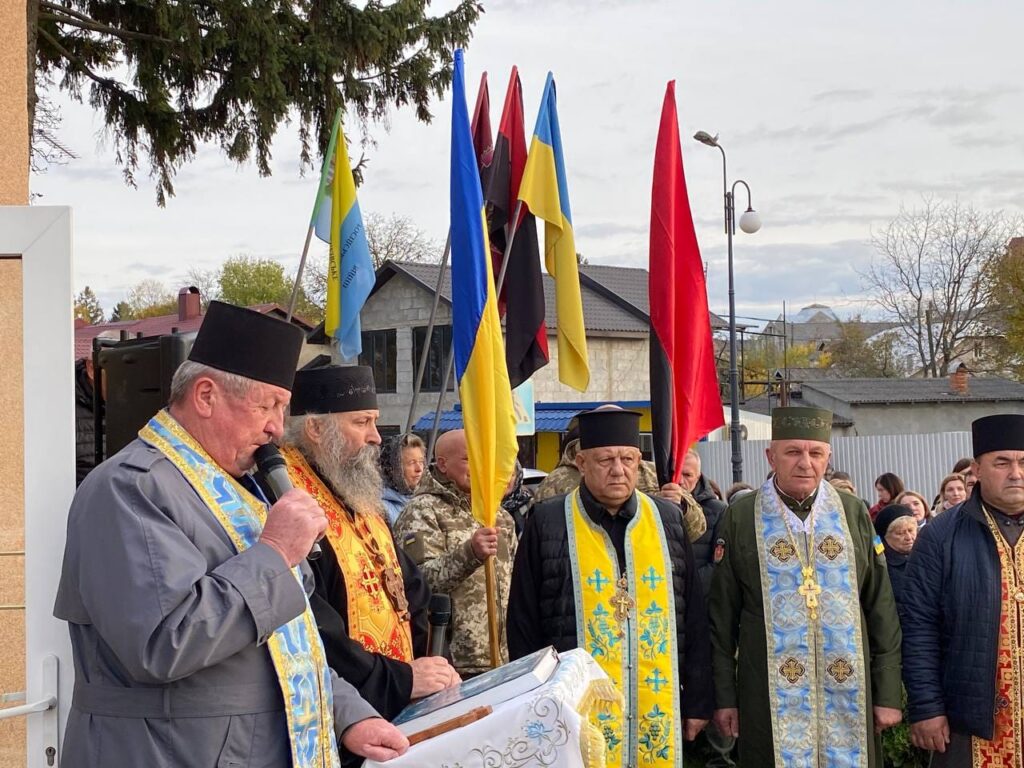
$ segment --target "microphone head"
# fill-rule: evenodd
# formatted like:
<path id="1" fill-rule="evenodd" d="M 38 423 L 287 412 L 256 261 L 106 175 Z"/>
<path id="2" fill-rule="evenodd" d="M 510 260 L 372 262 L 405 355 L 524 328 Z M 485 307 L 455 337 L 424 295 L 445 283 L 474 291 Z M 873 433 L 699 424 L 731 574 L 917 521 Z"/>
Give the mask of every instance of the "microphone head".
<path id="1" fill-rule="evenodd" d="M 260 470 L 264 472 L 268 472 L 279 467 L 286 467 L 285 459 L 281 455 L 277 446 L 272 443 L 268 443 L 259 447 L 254 454 L 254 458 Z"/>
<path id="2" fill-rule="evenodd" d="M 451 600 L 449 594 L 433 594 L 430 599 L 428 609 L 428 622 L 435 625 L 446 624 L 450 621 L 451 615 Z"/>

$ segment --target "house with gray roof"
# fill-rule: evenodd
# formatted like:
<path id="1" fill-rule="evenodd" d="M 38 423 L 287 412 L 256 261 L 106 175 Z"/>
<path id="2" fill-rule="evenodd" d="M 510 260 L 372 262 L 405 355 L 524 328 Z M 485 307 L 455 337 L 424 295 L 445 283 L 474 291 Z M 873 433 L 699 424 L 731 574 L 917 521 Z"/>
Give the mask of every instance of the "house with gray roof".
<path id="1" fill-rule="evenodd" d="M 800 401 L 794 398 L 793 403 L 829 408 L 836 415 L 837 425 L 843 425 L 838 434 L 853 435 L 895 435 L 969 431 L 971 422 L 980 417 L 1000 413 L 1024 413 L 1024 384 L 1006 379 L 969 376 L 965 369 L 947 378 L 913 379 L 871 378 L 849 379 L 827 379 L 803 382 L 800 392 Z"/>

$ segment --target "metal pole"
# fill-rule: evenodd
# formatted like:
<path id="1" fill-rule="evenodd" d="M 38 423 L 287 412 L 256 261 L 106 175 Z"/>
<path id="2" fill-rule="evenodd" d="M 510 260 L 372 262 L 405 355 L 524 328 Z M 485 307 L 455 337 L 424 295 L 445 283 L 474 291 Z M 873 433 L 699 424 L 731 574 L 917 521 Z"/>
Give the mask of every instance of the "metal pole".
<path id="1" fill-rule="evenodd" d="M 518 223 L 523 203 L 522 200 L 517 200 L 512 219 L 510 225 L 506 227 L 506 245 L 499 274 L 496 281 L 496 296 L 500 297 L 506 276 L 508 263 L 511 250 L 516 235 L 518 230 Z"/>
<path id="2" fill-rule="evenodd" d="M 426 331 L 424 344 L 421 353 L 411 402 L 405 426 L 403 432 L 409 432 L 414 424 L 415 412 L 419 395 L 421 390 L 423 377 L 429 356 L 433 331 L 446 269 L 450 258 L 451 237 L 450 229 L 445 245 L 441 264 L 439 270 L 430 317 Z M 431 454 L 427 452 L 428 461 Z"/>
<path id="3" fill-rule="evenodd" d="M 730 425 L 731 459 L 733 473 L 733 483 L 742 482 L 742 471 L 741 430 L 739 410 L 739 384 L 736 337 L 736 320 L 733 251 L 733 237 L 735 226 L 734 203 L 733 193 L 728 187 L 726 165 L 726 157 L 724 149 L 719 145 L 723 160 L 723 181 L 725 205 L 725 220 L 727 239 L 728 269 L 729 322 L 730 400 L 731 421 Z"/>
<path id="4" fill-rule="evenodd" d="M 301 283 L 301 281 L 313 233 L 316 225 L 311 220 L 306 236 L 299 264 L 293 289 L 290 300 L 286 319 L 289 323 L 293 316 Z"/>

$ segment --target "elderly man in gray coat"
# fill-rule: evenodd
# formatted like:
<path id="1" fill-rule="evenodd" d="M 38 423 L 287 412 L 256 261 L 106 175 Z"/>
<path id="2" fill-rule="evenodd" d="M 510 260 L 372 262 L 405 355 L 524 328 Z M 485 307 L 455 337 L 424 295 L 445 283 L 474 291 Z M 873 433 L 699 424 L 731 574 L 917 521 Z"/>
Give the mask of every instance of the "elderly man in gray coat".
<path id="1" fill-rule="evenodd" d="M 335 768 L 338 764 L 338 742 L 356 754 L 383 761 L 406 751 L 409 742 L 327 666 L 307 598 L 313 579 L 304 558 L 327 524 L 322 510 L 306 492 L 292 489 L 270 508 L 249 475 L 257 447 L 280 435 L 303 335 L 296 327 L 251 311 L 213 302 L 186 363 L 175 373 L 169 408 L 156 415 L 135 440 L 92 472 L 77 493 L 69 513 L 67 545 L 54 615 L 69 622 L 75 668 L 75 690 L 62 755 L 65 766 L 166 766 L 282 768 Z"/>

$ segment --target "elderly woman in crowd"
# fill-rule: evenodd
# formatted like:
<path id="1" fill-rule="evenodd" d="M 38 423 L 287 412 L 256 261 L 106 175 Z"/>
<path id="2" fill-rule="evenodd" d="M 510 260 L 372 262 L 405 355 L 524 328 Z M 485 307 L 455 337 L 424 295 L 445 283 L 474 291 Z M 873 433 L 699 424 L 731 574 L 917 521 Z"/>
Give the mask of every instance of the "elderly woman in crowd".
<path id="1" fill-rule="evenodd" d="M 907 562 L 918 533 L 918 526 L 913 510 L 902 504 L 891 504 L 882 509 L 877 516 L 874 522 L 876 532 L 882 540 L 884 545 L 888 572 L 897 604 L 897 609 L 902 617 L 901 601 Z"/>
<path id="2" fill-rule="evenodd" d="M 384 482 L 382 498 L 390 523 L 393 524 L 412 496 L 425 470 L 426 447 L 422 439 L 411 432 L 388 439 L 382 447 L 380 458 L 381 471 Z"/>
<path id="3" fill-rule="evenodd" d="M 893 503 L 896 498 L 905 490 L 902 480 L 898 476 L 891 472 L 887 472 L 879 476 L 875 482 L 875 488 L 877 495 L 877 503 L 868 510 L 873 521 L 880 511 L 885 507 Z"/>
<path id="4" fill-rule="evenodd" d="M 931 517 L 931 511 L 928 503 L 924 496 L 918 492 L 910 490 L 906 490 L 896 498 L 895 503 L 903 505 L 909 508 L 913 513 L 919 527 L 925 525 Z"/>
<path id="5" fill-rule="evenodd" d="M 962 474 L 951 474 L 944 478 L 940 486 L 937 512 L 945 511 L 963 502 L 967 497 L 966 483 Z"/>

